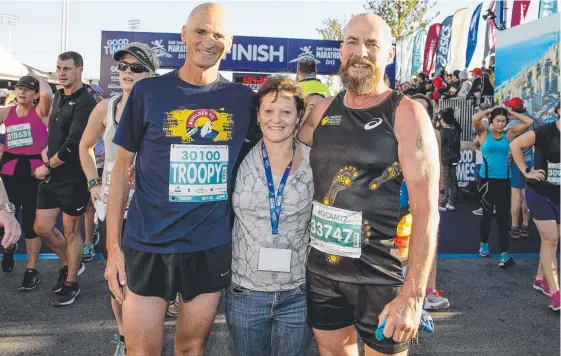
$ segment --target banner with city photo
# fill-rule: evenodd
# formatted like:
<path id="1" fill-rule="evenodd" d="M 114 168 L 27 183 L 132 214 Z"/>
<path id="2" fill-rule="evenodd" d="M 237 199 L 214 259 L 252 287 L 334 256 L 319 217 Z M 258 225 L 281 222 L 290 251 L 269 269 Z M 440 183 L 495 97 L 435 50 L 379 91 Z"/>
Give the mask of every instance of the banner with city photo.
<path id="1" fill-rule="evenodd" d="M 524 101 L 524 105 L 531 114 L 545 120 L 551 117 L 559 100 L 561 85 L 559 78 L 560 58 L 559 50 L 560 40 L 561 15 L 558 13 L 550 16 L 502 31 L 498 31 L 496 35 L 496 48 L 495 103 L 501 104 L 512 97 L 520 97 Z"/>

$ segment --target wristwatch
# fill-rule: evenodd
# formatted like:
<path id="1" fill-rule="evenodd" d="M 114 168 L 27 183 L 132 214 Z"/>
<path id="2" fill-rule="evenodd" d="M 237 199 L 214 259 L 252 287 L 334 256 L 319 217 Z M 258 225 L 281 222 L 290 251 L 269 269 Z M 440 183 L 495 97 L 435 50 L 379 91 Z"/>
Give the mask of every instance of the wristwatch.
<path id="1" fill-rule="evenodd" d="M 44 164 L 45 167 L 50 171 L 52 169 L 50 163 L 50 162 L 48 159 Z"/>
<path id="2" fill-rule="evenodd" d="M 12 215 L 16 214 L 15 213 L 15 207 L 13 203 L 9 202 L 2 204 L 0 204 L 0 211 L 3 210 L 5 210 Z"/>
<path id="3" fill-rule="evenodd" d="M 528 166 L 525 170 L 526 174 L 529 174 L 531 172 L 531 168 L 529 167 Z"/>
<path id="4" fill-rule="evenodd" d="M 88 190 L 90 190 L 94 187 L 101 185 L 101 180 L 99 178 L 96 178 L 92 179 L 87 182 L 88 188 Z"/>

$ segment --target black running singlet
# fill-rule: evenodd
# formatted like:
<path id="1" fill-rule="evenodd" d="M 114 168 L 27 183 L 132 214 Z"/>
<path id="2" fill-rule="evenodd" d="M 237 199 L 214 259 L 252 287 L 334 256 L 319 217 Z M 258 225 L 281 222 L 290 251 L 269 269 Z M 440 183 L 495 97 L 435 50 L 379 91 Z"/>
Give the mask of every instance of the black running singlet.
<path id="1" fill-rule="evenodd" d="M 311 224 L 312 247 L 308 259 L 307 269 L 312 272 L 340 282 L 380 285 L 398 285 L 403 283 L 401 259 L 398 252 L 398 226 L 407 212 L 400 210 L 400 188 L 403 178 L 398 158 L 398 146 L 394 131 L 395 111 L 402 98 L 402 93 L 393 91 L 383 102 L 369 109 L 350 109 L 343 104 L 344 92 L 339 93 L 325 112 L 314 132 L 310 159 L 314 184 L 314 211 Z M 321 252 L 319 247 L 329 245 L 345 251 L 339 254 Z M 346 254 L 351 257 L 353 252 L 360 254 L 359 258 L 341 256 Z M 351 246 L 353 238 L 356 246 Z"/>

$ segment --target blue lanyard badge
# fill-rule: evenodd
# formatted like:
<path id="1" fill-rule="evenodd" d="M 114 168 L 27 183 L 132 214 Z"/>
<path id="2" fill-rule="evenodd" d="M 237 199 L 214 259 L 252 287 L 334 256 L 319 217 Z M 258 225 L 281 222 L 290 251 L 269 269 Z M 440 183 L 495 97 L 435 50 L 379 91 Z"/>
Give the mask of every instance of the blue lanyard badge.
<path id="1" fill-rule="evenodd" d="M 278 234 L 278 228 L 281 210 L 282 198 L 283 193 L 293 162 L 296 149 L 295 142 L 293 142 L 293 158 L 286 168 L 279 185 L 277 193 L 276 195 L 275 192 L 274 183 L 270 163 L 267 152 L 263 141 L 262 146 L 262 153 L 267 182 L 269 193 L 270 216 L 271 218 L 272 234 Z"/>

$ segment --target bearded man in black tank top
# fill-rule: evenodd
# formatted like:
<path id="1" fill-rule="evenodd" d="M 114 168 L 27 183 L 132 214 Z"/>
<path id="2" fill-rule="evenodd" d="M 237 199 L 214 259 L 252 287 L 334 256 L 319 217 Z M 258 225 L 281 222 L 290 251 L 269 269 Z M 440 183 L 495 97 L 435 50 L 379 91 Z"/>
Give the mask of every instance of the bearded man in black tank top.
<path id="1" fill-rule="evenodd" d="M 406 355 L 410 339 L 417 333 L 428 278 L 435 254 L 439 219 L 438 204 L 439 157 L 437 141 L 429 118 L 422 105 L 388 88 L 383 81 L 384 68 L 394 57 L 391 30 L 381 18 L 372 14 L 362 14 L 352 18 L 345 28 L 341 50 L 341 79 L 347 90 L 334 97 L 326 98 L 316 104 L 299 133 L 299 140 L 312 146 L 310 160 L 314 177 L 314 205 L 310 230 L 311 246 L 307 268 L 308 323 L 313 327 L 321 355 L 357 355 L 357 330 L 365 344 L 366 355 Z M 401 218 L 410 213 L 415 217 L 411 229 L 407 278 L 403 280 L 398 238 L 402 233 Z M 409 191 L 410 203 L 407 207 L 400 206 L 400 186 L 404 179 Z M 376 338 L 376 329 L 383 326 L 383 337 Z"/>

